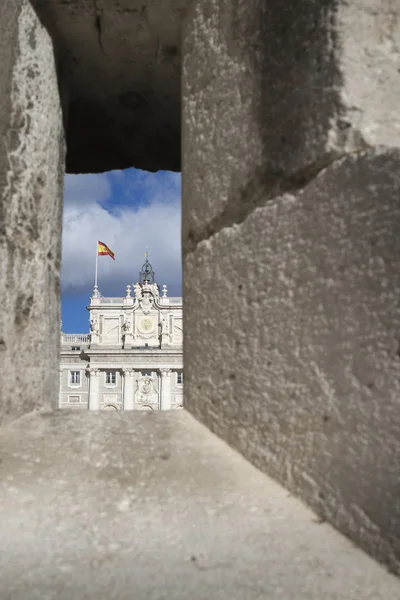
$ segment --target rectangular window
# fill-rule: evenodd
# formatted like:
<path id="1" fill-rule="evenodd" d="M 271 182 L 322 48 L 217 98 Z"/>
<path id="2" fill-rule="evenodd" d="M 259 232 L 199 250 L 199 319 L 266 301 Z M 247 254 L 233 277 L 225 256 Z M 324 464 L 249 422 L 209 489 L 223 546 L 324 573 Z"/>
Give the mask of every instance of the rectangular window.
<path id="1" fill-rule="evenodd" d="M 183 372 L 178 372 L 177 375 L 177 384 L 183 384 Z"/>
<path id="2" fill-rule="evenodd" d="M 80 396 L 76 395 L 76 396 L 69 395 L 71 396 L 68 396 L 68 402 L 76 404 L 80 402 Z"/>
<path id="3" fill-rule="evenodd" d="M 106 384 L 113 385 L 117 384 L 116 383 L 116 372 L 114 371 L 110 371 L 106 372 Z"/>
<path id="4" fill-rule="evenodd" d="M 71 371 L 70 374 L 70 383 L 74 385 L 79 385 L 80 383 L 80 371 Z"/>

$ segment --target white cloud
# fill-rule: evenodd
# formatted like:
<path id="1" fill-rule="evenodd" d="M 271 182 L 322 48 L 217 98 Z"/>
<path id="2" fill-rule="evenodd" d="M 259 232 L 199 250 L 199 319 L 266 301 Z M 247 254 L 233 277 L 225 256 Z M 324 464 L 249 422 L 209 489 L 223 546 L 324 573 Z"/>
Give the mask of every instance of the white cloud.
<path id="1" fill-rule="evenodd" d="M 111 193 L 111 182 L 108 174 L 105 173 L 101 174 L 73 175 L 66 175 L 65 179 L 64 202 L 66 206 L 78 205 L 87 208 L 88 204 L 93 204 L 97 202 L 102 203 L 110 197 Z"/>
<path id="2" fill-rule="evenodd" d="M 115 262 L 109 256 L 99 257 L 99 289 L 104 294 L 124 295 L 127 283 L 136 283 L 147 246 L 158 284 L 167 284 L 171 295 L 181 293 L 180 175 L 171 173 L 154 174 L 137 172 L 114 172 L 97 175 L 66 175 L 63 238 L 62 293 L 73 293 L 93 287 L 97 244 L 97 240 L 104 242 L 115 252 Z M 141 205 L 127 203 L 129 198 L 140 198 Z M 119 195 L 116 199 L 113 187 L 118 182 Z"/>

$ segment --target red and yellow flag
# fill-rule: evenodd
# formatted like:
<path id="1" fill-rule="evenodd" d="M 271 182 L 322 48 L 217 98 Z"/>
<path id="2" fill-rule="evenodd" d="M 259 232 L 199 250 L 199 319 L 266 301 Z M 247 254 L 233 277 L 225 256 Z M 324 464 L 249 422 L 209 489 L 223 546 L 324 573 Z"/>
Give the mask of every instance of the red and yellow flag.
<path id="1" fill-rule="evenodd" d="M 114 261 L 115 259 L 115 255 L 114 253 L 107 245 L 100 241 L 98 241 L 98 256 L 100 256 L 109 255 Z"/>

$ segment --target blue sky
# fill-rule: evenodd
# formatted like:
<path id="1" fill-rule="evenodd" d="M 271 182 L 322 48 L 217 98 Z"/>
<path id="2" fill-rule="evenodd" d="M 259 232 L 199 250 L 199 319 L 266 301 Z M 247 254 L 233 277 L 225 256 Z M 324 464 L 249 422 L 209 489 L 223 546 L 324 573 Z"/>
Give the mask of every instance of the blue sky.
<path id="1" fill-rule="evenodd" d="M 181 174 L 162 171 L 153 173 L 130 169 L 99 174 L 79 175 L 65 175 L 63 235 L 63 249 L 61 283 L 62 305 L 62 330 L 68 333 L 88 332 L 88 313 L 86 309 L 93 289 L 94 281 L 97 240 L 101 240 L 115 252 L 115 262 L 109 256 L 99 257 L 98 283 L 100 292 L 105 296 L 124 296 L 127 284 L 135 283 L 144 260 L 144 256 L 147 246 L 150 260 L 155 271 L 157 283 L 167 285 L 169 295 L 181 295 L 182 282 L 181 267 L 181 240 L 180 235 L 181 213 Z"/>

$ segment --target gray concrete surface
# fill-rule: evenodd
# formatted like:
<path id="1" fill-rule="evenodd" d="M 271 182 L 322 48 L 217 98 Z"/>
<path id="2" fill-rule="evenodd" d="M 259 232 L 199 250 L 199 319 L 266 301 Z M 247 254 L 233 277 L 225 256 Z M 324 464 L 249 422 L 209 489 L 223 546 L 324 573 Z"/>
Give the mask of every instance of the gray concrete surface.
<path id="1" fill-rule="evenodd" d="M 0 424 L 43 405 L 49 405 L 57 399 L 60 313 L 59 300 L 59 276 L 61 255 L 62 199 L 64 164 L 64 149 L 62 119 L 53 49 L 49 36 L 38 20 L 29 2 L 20 0 L 0 2 L 0 287 L 1 308 L 0 319 Z"/>
<path id="2" fill-rule="evenodd" d="M 100 413 L 62 412 L 27 415 L 0 431 L 0 504 L 3 510 L 0 525 L 0 597 L 5 600 L 89 600 L 93 599 L 178 600 L 282 600 L 396 600 L 400 599 L 400 581 L 313 514 L 285 490 L 253 467 L 183 410 L 164 413 Z"/>

